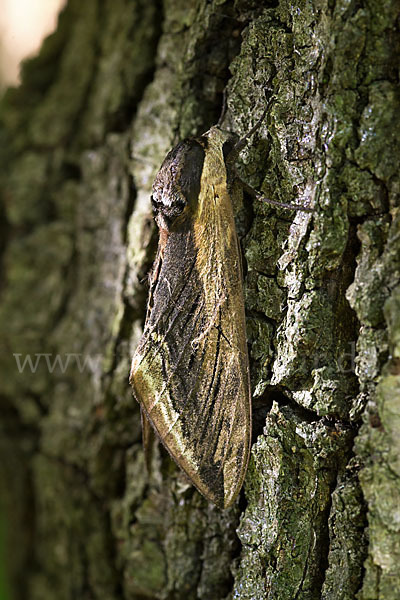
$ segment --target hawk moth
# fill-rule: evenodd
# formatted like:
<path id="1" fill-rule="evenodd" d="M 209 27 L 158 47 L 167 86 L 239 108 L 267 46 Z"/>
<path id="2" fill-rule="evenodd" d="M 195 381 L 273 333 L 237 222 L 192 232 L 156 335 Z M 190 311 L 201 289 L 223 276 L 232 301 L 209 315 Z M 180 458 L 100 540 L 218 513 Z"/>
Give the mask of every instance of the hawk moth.
<path id="1" fill-rule="evenodd" d="M 233 503 L 242 486 L 249 458 L 251 439 L 251 400 L 240 249 L 235 227 L 231 196 L 235 177 L 234 163 L 247 138 L 258 128 L 266 113 L 240 142 L 234 134 L 223 131 L 217 124 L 199 137 L 183 140 L 168 153 L 154 181 L 152 203 L 159 232 L 158 250 L 151 274 L 147 314 L 143 334 L 133 358 L 130 379 L 134 394 L 141 406 L 144 447 L 148 446 L 151 425 L 172 457 L 200 492 L 219 507 L 226 508 Z"/>

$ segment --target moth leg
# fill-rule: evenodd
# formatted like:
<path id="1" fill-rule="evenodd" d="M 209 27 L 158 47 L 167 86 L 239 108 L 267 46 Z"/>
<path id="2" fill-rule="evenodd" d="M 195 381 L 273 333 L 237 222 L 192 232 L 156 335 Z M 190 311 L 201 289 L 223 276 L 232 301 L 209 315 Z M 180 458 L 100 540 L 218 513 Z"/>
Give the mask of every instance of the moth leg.
<path id="1" fill-rule="evenodd" d="M 150 474 L 151 470 L 151 464 L 155 439 L 155 435 L 152 427 L 146 416 L 144 411 L 142 407 L 140 407 L 141 415 L 142 437 L 143 448 L 145 457 L 145 462 L 148 474 Z"/>
<path id="2" fill-rule="evenodd" d="M 300 211 L 310 213 L 314 212 L 314 210 L 301 205 L 285 203 L 269 199 L 265 197 L 259 192 L 253 188 L 239 177 L 237 177 L 243 188 L 247 193 L 258 200 L 272 205 L 277 206 L 291 210 Z"/>

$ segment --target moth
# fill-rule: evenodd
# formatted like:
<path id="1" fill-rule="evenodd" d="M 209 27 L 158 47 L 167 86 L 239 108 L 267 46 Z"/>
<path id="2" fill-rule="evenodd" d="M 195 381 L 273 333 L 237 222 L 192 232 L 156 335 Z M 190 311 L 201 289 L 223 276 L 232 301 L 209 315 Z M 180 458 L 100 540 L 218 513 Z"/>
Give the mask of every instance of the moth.
<path id="1" fill-rule="evenodd" d="M 155 261 L 149 277 L 150 287 L 144 331 L 132 361 L 130 380 L 134 394 L 141 407 L 144 446 L 147 451 L 152 427 L 172 457 L 201 494 L 221 508 L 229 507 L 235 500 L 242 486 L 249 460 L 251 439 L 251 399 L 240 248 L 235 228 L 232 199 L 235 176 L 234 163 L 246 140 L 262 122 L 264 115 L 243 140 L 215 125 L 199 137 L 186 139 L 176 145 L 167 155 L 154 181 L 151 200 L 159 233 L 159 242 Z"/>

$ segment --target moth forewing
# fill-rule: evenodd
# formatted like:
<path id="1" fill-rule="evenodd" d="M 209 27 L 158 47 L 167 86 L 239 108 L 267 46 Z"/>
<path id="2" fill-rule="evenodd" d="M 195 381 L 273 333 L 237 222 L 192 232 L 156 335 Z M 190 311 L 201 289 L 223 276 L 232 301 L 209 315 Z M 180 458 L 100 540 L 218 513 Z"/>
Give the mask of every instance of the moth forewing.
<path id="1" fill-rule="evenodd" d="M 184 141 L 168 154 L 156 178 L 153 188 L 153 203 L 160 232 L 156 276 L 151 287 L 151 296 L 143 335 L 133 359 L 130 379 L 135 395 L 148 419 L 171 455 L 201 493 L 220 507 L 227 507 L 233 502 L 241 488 L 248 464 L 251 436 L 251 403 L 240 258 L 223 150 L 229 135 L 214 127 L 198 139 Z"/>

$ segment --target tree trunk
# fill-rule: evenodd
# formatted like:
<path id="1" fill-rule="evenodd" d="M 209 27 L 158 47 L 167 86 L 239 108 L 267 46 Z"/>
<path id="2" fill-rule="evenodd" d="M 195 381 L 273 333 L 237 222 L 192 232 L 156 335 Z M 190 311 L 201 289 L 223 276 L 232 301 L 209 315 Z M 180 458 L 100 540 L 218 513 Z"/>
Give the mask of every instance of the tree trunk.
<path id="1" fill-rule="evenodd" d="M 1 105 L 1 304 L 0 485 L 8 582 L 12 600 L 111 600 L 156 599 L 398 600 L 400 593 L 400 237 L 397 201 L 399 192 L 399 2 L 365 0 L 261 1 L 249 0 L 71 0 L 61 15 L 57 32 L 45 41 L 40 55 L 24 66 L 22 86 L 7 93 Z M 218 121 L 224 88 L 227 92 L 227 126 L 241 136 L 250 130 L 271 98 L 265 122 L 241 155 L 239 170 L 243 179 L 270 199 L 312 206 L 314 213 L 292 212 L 244 196 L 242 206 L 235 207 L 245 262 L 245 292 L 254 407 L 253 450 L 244 490 L 233 508 L 223 511 L 212 506 L 190 486 L 162 448 L 157 448 L 150 476 L 144 468 L 139 411 L 128 384 L 130 361 L 143 327 L 147 290 L 144 280 L 154 257 L 156 238 L 149 202 L 152 180 L 166 152 L 181 138 L 203 132 Z"/>

